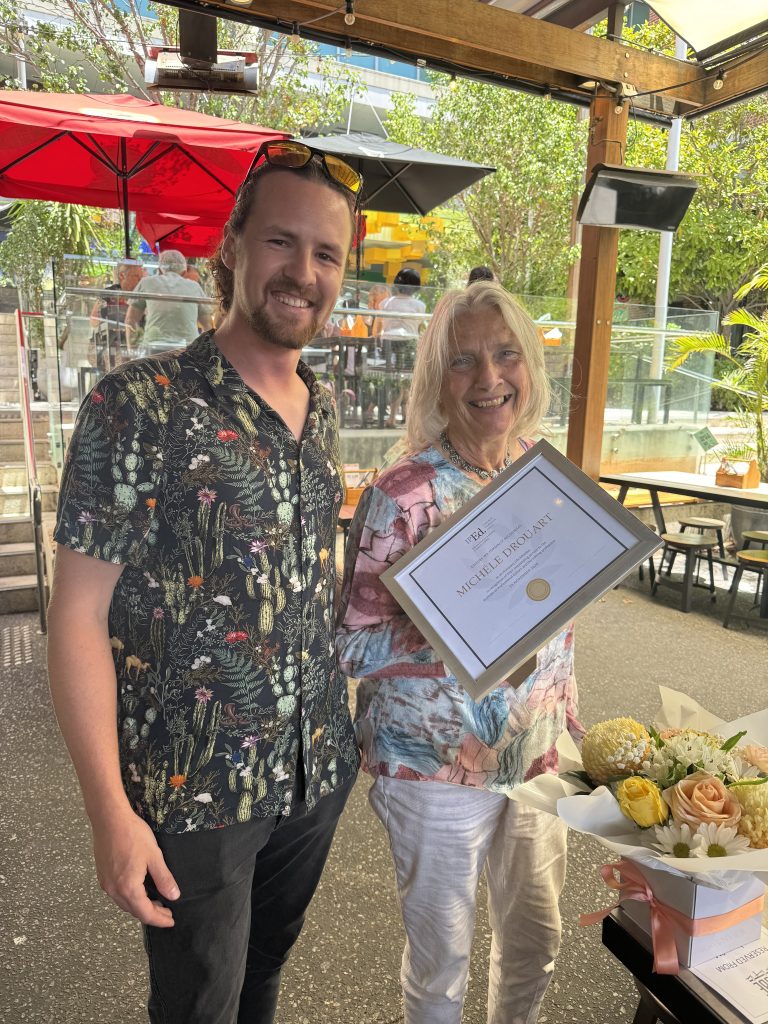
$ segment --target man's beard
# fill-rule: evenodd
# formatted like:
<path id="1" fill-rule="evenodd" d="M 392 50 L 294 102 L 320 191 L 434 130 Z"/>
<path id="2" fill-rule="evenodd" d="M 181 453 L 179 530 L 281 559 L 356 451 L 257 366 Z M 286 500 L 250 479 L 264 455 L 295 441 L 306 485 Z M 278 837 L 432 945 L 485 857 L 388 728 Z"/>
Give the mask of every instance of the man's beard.
<path id="1" fill-rule="evenodd" d="M 318 318 L 314 318 L 304 330 L 298 330 L 277 323 L 262 309 L 248 311 L 247 318 L 250 328 L 262 339 L 278 347 L 294 350 L 300 350 L 318 335 L 321 326 Z"/>
<path id="2" fill-rule="evenodd" d="M 323 324 L 322 319 L 315 311 L 308 325 L 301 329 L 281 323 L 267 312 L 264 304 L 258 308 L 248 310 L 247 318 L 250 328 L 262 339 L 279 347 L 292 350 L 300 350 L 317 336 Z M 290 294 L 294 294 L 303 299 L 306 298 L 294 284 L 285 278 L 270 284 L 270 290 L 284 290 Z"/>

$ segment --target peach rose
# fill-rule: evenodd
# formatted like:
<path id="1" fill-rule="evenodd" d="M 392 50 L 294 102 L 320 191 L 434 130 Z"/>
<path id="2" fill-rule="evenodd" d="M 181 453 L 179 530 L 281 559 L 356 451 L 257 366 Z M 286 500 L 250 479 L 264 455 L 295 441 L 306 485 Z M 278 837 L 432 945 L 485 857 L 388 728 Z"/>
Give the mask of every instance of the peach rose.
<path id="1" fill-rule="evenodd" d="M 699 824 L 715 823 L 731 827 L 735 827 L 741 815 L 741 807 L 738 800 L 725 786 L 720 780 L 704 771 L 698 771 L 683 779 L 675 785 L 664 790 L 662 795 L 669 806 L 674 820 L 679 824 L 686 823 L 695 831 Z"/>
<path id="2" fill-rule="evenodd" d="M 739 749 L 735 750 L 734 753 L 740 756 L 750 764 L 758 768 L 762 773 L 768 773 L 768 747 L 751 744 Z"/>

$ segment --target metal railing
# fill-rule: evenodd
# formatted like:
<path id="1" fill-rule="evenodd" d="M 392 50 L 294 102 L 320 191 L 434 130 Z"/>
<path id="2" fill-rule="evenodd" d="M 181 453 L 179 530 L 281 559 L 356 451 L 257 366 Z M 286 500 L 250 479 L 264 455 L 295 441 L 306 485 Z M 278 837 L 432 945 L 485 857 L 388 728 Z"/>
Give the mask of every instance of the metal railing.
<path id="1" fill-rule="evenodd" d="M 45 544 L 42 510 L 42 488 L 38 476 L 33 424 L 32 424 L 30 396 L 31 392 L 29 348 L 27 344 L 24 327 L 24 317 L 38 318 L 42 319 L 43 314 L 17 311 L 16 316 L 19 395 L 22 424 L 26 471 L 28 483 L 30 508 L 32 520 L 40 630 L 43 634 L 47 634 L 47 605 L 48 583 L 46 571 Z"/>

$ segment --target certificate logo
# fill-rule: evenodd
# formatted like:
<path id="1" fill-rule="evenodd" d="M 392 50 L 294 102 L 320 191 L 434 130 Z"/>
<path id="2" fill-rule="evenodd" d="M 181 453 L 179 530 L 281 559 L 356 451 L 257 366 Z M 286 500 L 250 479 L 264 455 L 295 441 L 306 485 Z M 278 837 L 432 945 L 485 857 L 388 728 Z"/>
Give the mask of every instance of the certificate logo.
<path id="1" fill-rule="evenodd" d="M 529 598 L 534 601 L 542 601 L 549 597 L 551 591 L 551 587 L 547 580 L 540 578 L 529 581 L 526 587 L 526 592 Z"/>

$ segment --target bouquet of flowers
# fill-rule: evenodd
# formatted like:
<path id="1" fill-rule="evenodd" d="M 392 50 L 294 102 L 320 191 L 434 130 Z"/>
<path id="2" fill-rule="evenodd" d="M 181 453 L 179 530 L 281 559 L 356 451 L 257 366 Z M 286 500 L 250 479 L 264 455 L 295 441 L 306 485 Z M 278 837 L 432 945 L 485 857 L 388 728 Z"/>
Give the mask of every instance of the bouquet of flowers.
<path id="1" fill-rule="evenodd" d="M 560 776 L 541 776 L 519 788 L 514 795 L 518 800 L 559 815 L 570 827 L 592 835 L 620 856 L 690 874 L 711 874 L 718 871 L 768 871 L 768 711 L 726 725 L 683 694 L 660 687 L 663 701 L 656 728 L 625 717 L 600 722 L 585 733 L 580 753 L 566 734 L 558 742 L 562 772 Z"/>

